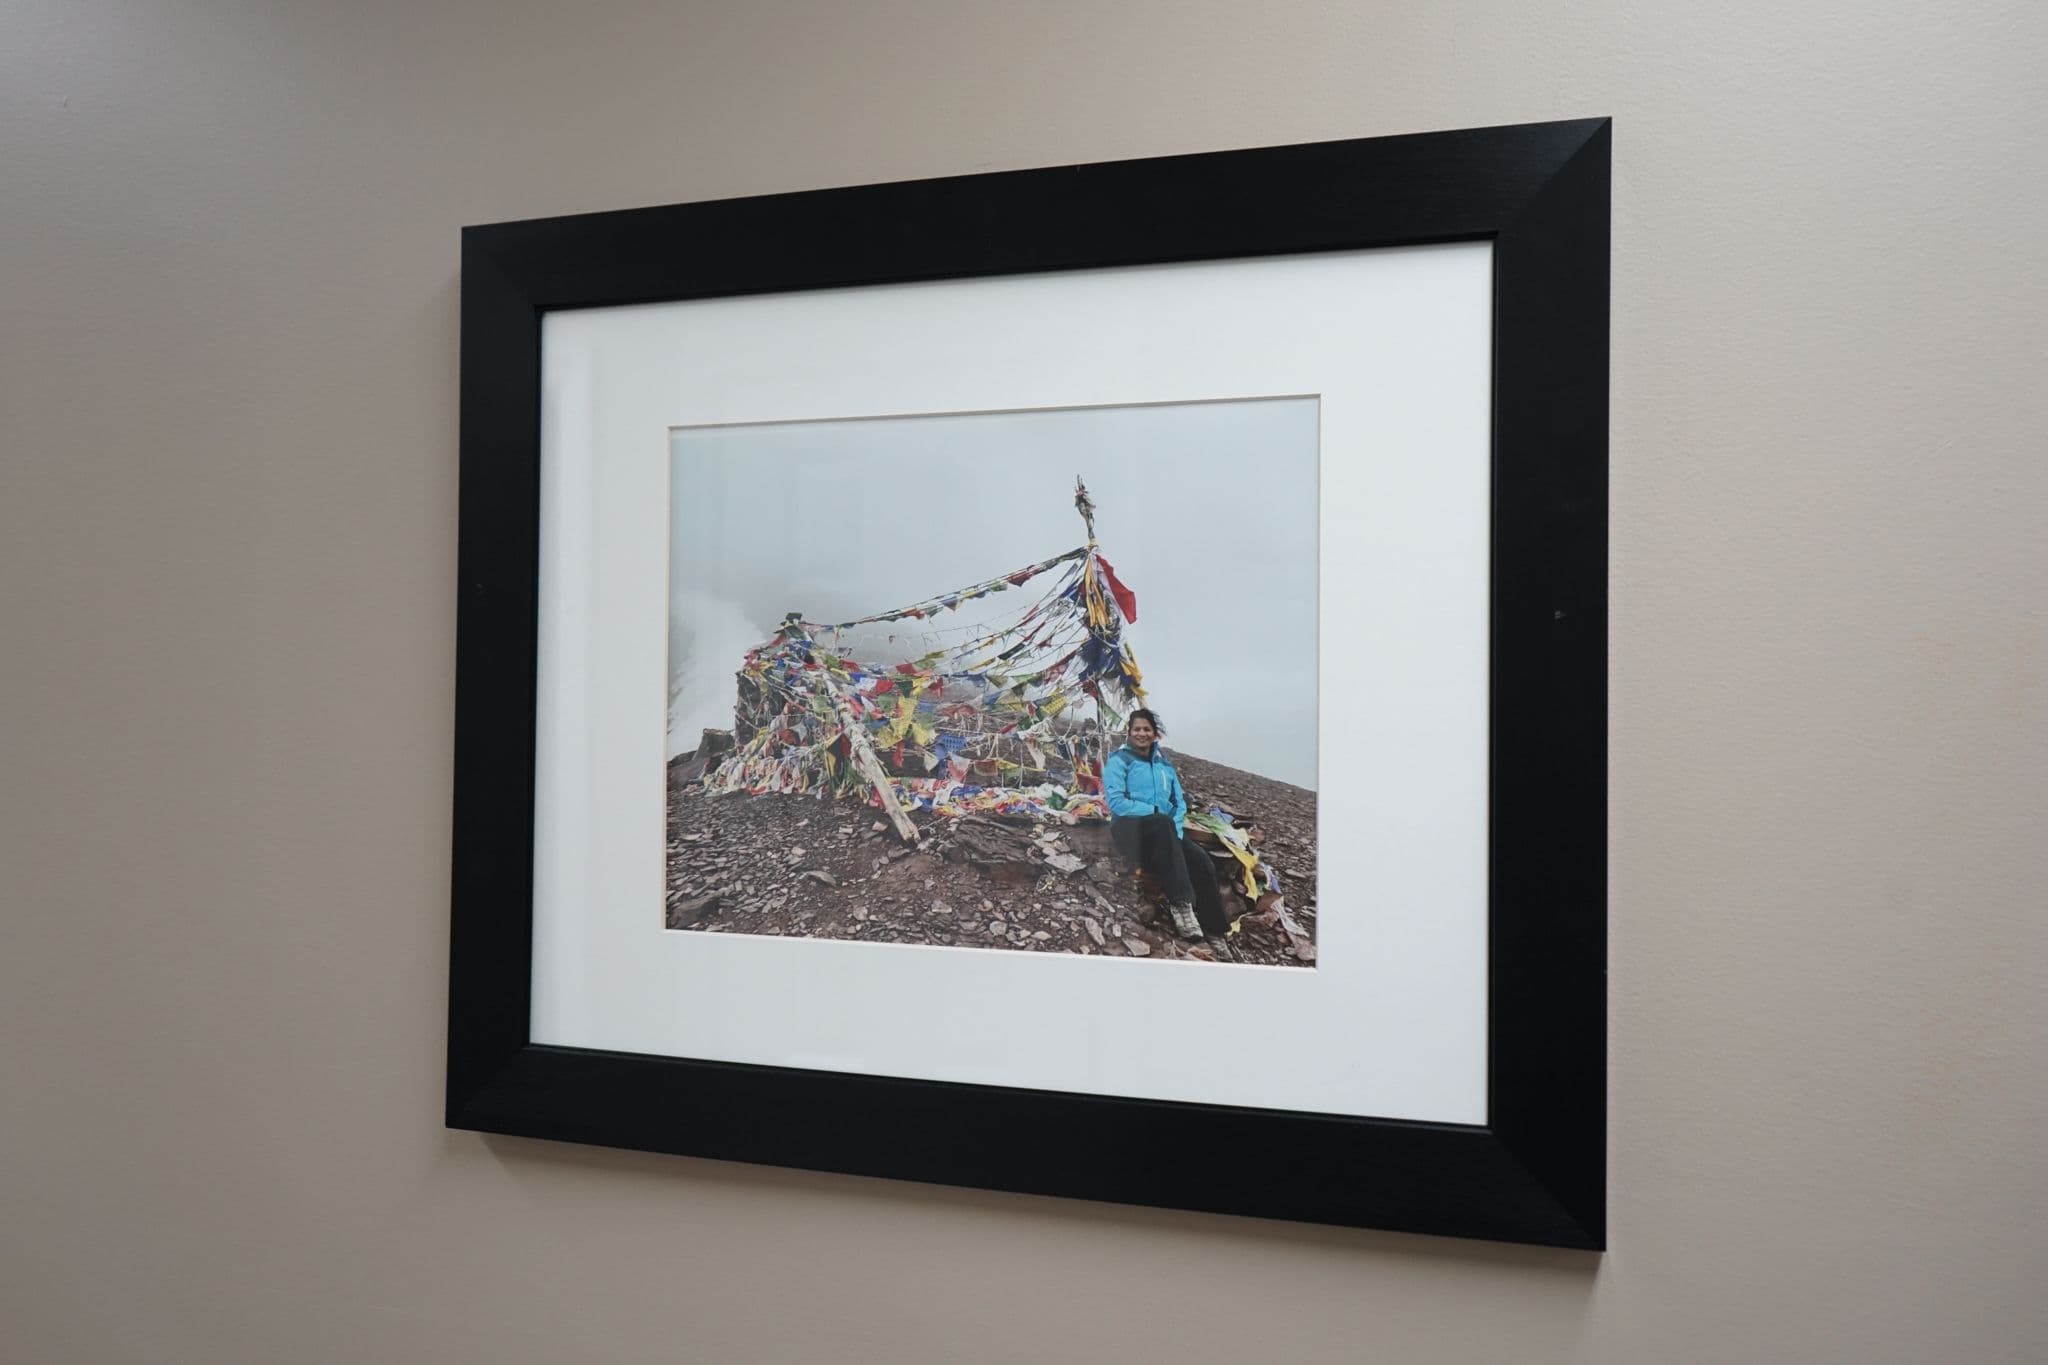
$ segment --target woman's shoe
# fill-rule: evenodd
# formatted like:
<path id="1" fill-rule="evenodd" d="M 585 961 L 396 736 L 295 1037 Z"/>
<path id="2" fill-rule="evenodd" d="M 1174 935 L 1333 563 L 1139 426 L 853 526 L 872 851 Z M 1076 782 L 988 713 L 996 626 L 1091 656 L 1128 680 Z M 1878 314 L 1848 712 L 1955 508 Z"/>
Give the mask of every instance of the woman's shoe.
<path id="1" fill-rule="evenodd" d="M 1187 902 L 1175 902 L 1169 905 L 1169 910 L 1175 930 L 1183 939 L 1198 940 L 1203 938 L 1203 932 L 1192 904 Z"/>

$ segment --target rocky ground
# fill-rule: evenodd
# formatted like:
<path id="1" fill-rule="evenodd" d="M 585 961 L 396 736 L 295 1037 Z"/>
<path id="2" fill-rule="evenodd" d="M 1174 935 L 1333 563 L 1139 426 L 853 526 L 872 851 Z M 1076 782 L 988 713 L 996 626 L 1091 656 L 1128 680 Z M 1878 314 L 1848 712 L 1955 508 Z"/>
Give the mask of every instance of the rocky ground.
<path id="1" fill-rule="evenodd" d="M 691 778 L 688 754 L 669 767 L 667 927 L 683 930 L 1298 966 L 1313 963 L 1315 924 L 1316 801 L 1314 792 L 1177 754 L 1174 759 L 1197 806 L 1222 805 L 1255 831 L 1261 856 L 1281 873 L 1283 894 L 1254 904 L 1231 892 L 1224 905 L 1240 926 L 1227 940 L 1185 941 L 1176 937 L 1155 896 L 1111 855 L 1106 824 L 912 815 L 921 835 L 915 845 L 904 844 L 873 810 L 851 799 L 705 794 Z"/>

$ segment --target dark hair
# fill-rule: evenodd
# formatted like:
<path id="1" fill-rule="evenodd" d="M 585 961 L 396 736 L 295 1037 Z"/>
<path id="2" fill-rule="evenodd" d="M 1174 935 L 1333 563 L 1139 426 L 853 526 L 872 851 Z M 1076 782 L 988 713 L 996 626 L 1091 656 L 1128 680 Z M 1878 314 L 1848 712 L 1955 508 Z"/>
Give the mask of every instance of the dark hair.
<path id="1" fill-rule="evenodd" d="M 1150 723 L 1156 735 L 1163 737 L 1166 733 L 1164 727 L 1156 713 L 1148 708 L 1136 708 L 1126 716 L 1126 730 L 1133 723 L 1141 719 Z"/>

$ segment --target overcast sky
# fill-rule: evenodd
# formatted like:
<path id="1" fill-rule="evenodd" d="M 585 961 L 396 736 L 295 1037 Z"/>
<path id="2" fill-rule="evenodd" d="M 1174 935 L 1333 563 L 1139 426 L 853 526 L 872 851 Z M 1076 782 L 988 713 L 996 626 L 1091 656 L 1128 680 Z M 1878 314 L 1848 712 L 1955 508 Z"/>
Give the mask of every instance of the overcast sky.
<path id="1" fill-rule="evenodd" d="M 735 671 L 744 650 L 768 637 L 788 610 L 820 623 L 888 611 L 1005 573 L 1086 543 L 1071 494 L 1078 473 L 1094 498 L 1100 549 L 1138 598 L 1138 623 L 1126 628 L 1171 748 L 1312 788 L 1315 784 L 1318 412 L 1314 398 L 678 429 L 672 436 L 671 753 L 694 748 L 701 728 L 731 726 Z M 1016 615 L 1039 594 L 1010 591 L 968 605 L 983 618 Z M 932 644 L 908 621 L 897 644 L 907 658 Z M 951 612 L 929 625 L 946 629 L 978 618 Z"/>

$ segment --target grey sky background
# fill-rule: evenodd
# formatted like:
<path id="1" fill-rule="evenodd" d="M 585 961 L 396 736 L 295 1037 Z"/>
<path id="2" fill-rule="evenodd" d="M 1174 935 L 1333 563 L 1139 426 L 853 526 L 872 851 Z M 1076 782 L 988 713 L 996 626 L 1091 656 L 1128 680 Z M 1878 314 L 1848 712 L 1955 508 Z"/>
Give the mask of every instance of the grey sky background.
<path id="1" fill-rule="evenodd" d="M 1126 630 L 1174 749 L 1310 788 L 1316 784 L 1317 400 L 1300 398 L 679 429 L 672 433 L 671 656 L 670 754 L 694 748 L 701 728 L 730 726 L 739 658 L 792 610 L 821 623 L 893 609 L 1017 569 L 1086 543 L 1084 526 L 1071 501 L 1077 473 L 1094 497 L 1100 549 L 1138 598 L 1138 622 Z M 883 628 L 862 652 L 908 658 L 978 622 L 1018 615 L 1051 585 L 1043 578 L 926 622 Z"/>

